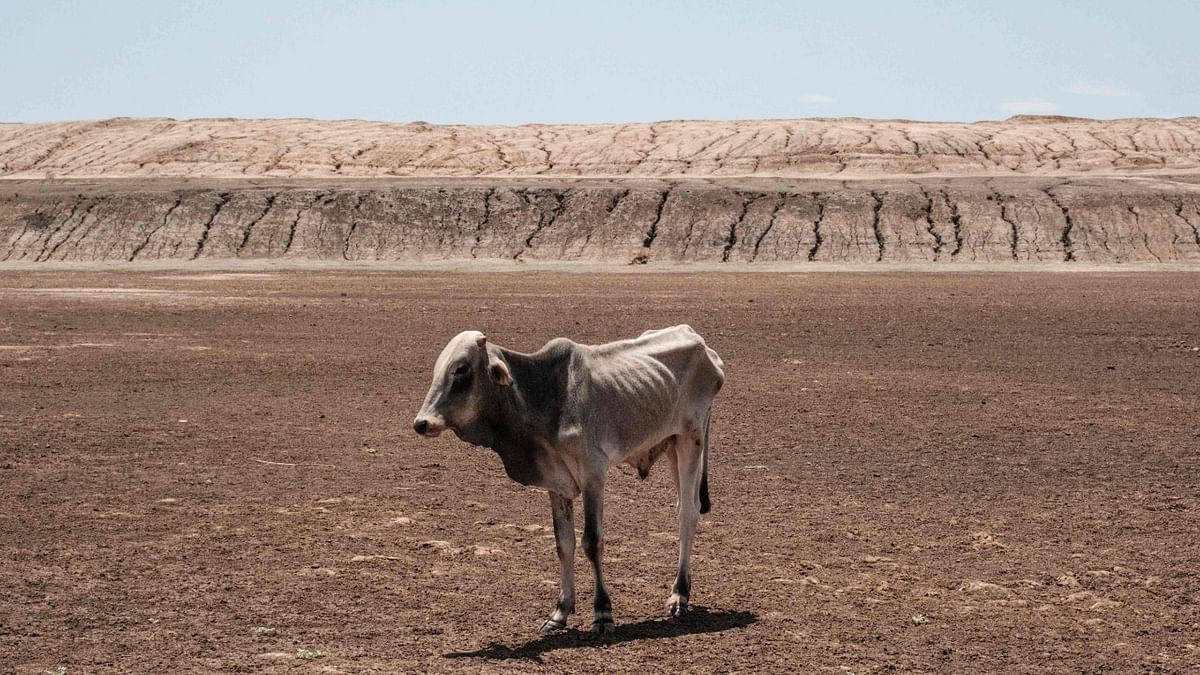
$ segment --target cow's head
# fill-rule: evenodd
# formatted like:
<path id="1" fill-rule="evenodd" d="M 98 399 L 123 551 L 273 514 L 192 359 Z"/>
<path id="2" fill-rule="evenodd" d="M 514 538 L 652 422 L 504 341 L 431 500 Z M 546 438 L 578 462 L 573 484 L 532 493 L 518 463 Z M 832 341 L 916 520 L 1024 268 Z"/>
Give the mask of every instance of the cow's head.
<path id="1" fill-rule="evenodd" d="M 452 338 L 435 363 L 432 383 L 413 425 L 414 430 L 421 435 L 435 437 L 446 429 L 461 429 L 475 423 L 495 386 L 512 385 L 512 378 L 508 367 L 494 346 L 489 350 L 485 334 L 475 331 L 466 331 Z"/>

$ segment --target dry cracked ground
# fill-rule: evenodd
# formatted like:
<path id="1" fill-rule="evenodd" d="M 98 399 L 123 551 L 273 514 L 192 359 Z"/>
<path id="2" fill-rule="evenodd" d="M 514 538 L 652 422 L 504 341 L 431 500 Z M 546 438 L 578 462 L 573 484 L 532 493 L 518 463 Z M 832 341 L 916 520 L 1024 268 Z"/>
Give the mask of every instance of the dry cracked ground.
<path id="1" fill-rule="evenodd" d="M 1195 673 L 1200 667 L 1200 423 L 1199 274 L 1192 272 L 871 274 L 492 274 L 356 271 L 220 273 L 177 270 L 0 271 L 0 670 L 22 673 L 231 672 L 454 672 Z M 546 496 L 508 481 L 495 454 L 447 438 L 421 439 L 408 427 L 429 383 L 431 363 L 449 334 L 480 327 L 502 344 L 527 351 L 560 334 L 591 344 L 686 320 L 724 357 L 728 380 L 714 408 L 711 478 L 714 507 L 697 536 L 692 619 L 677 623 L 664 615 L 677 545 L 671 483 L 661 464 L 642 482 L 629 467 L 609 473 L 605 552 L 619 630 L 607 640 L 589 636 L 590 573 L 579 555 L 580 608 L 571 633 L 543 638 L 535 632 L 556 594 L 557 567 Z"/>
<path id="2" fill-rule="evenodd" d="M 489 127 L 298 120 L 114 120 L 59 124 L 0 124 L 0 262 L 234 259 L 398 261 L 469 259 L 584 261 L 603 263 L 725 262 L 836 263 L 1072 262 L 1194 264 L 1200 256 L 1200 118 L 1105 120 L 1020 117 L 1006 121 L 962 124 L 847 119 L 738 122 L 663 122 L 655 124 Z"/>

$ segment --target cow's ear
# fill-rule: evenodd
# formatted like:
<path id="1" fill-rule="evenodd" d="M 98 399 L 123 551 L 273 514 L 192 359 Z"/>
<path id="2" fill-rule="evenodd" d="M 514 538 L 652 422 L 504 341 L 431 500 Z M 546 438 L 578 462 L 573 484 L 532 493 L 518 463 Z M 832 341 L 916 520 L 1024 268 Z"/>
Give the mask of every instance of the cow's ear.
<path id="1" fill-rule="evenodd" d="M 486 344 L 487 338 L 485 334 L 479 333 L 476 339 L 476 343 L 478 347 L 483 348 Z"/>
<path id="2" fill-rule="evenodd" d="M 488 371 L 492 381 L 501 386 L 510 386 L 513 382 L 510 370 L 504 361 L 493 354 L 489 354 L 488 363 Z"/>

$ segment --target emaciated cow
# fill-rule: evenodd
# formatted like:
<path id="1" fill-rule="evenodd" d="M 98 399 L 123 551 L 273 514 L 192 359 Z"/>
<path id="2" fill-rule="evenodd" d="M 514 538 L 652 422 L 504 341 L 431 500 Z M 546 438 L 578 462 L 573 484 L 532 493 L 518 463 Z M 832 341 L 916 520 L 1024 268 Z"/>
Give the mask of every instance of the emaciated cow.
<path id="1" fill-rule="evenodd" d="M 644 479 L 657 459 L 667 456 L 678 492 L 679 552 L 677 574 L 666 605 L 670 616 L 686 615 L 691 587 L 690 556 L 698 515 L 709 511 L 708 480 L 708 430 L 713 399 L 724 382 L 721 359 L 690 326 L 648 331 L 637 338 L 589 347 L 558 337 L 533 354 L 523 354 L 494 345 L 479 331 L 466 331 L 452 338 L 435 363 L 432 385 L 414 422 L 416 432 L 432 438 L 448 428 L 466 442 L 496 450 L 510 479 L 549 491 L 560 571 L 560 593 L 555 610 L 540 626 L 543 633 L 564 629 L 575 604 L 573 560 L 576 542 L 573 515 L 574 498 L 582 494 L 584 511 L 583 548 L 593 568 L 595 587 L 593 631 L 603 633 L 614 630 L 611 605 L 602 570 L 603 494 L 607 472 L 612 463 L 629 462 Z"/>

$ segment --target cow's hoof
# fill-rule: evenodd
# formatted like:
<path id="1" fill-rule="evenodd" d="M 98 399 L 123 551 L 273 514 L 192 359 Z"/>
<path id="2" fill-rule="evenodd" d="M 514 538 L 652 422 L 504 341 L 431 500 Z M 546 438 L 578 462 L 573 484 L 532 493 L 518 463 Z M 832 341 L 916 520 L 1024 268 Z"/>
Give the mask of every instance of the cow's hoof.
<path id="1" fill-rule="evenodd" d="M 688 614 L 688 600 L 676 594 L 672 594 L 669 598 L 666 607 L 669 616 L 677 618 L 682 618 Z"/>
<path id="2" fill-rule="evenodd" d="M 566 630 L 566 625 L 565 621 L 558 621 L 552 618 L 549 618 L 544 621 L 539 630 L 539 633 L 543 635 L 547 635 Z"/>
<path id="3" fill-rule="evenodd" d="M 615 624 L 611 618 L 598 618 L 593 623 L 592 629 L 593 633 L 602 635 L 607 634 L 611 634 L 615 632 Z"/>

